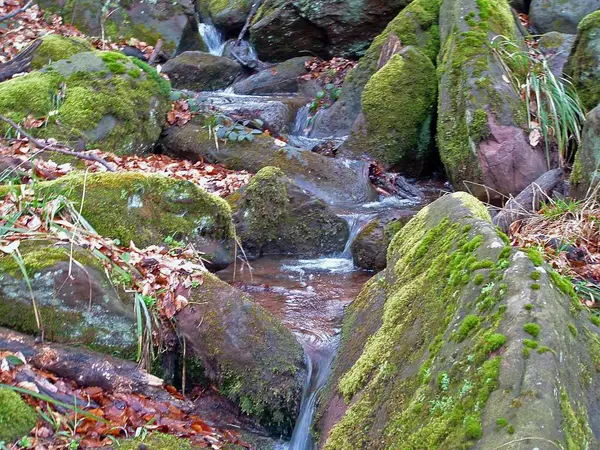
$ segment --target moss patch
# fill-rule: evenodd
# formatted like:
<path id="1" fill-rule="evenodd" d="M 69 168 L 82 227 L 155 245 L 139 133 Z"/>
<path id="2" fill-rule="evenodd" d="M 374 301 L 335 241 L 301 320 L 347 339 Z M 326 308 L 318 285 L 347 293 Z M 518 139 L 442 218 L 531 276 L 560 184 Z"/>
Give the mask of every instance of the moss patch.
<path id="1" fill-rule="evenodd" d="M 31 430 L 36 426 L 37 416 L 33 408 L 26 404 L 19 394 L 4 388 L 0 388 L 0 442 L 4 441 L 7 445 L 22 437 L 28 435 Z"/>
<path id="2" fill-rule="evenodd" d="M 41 68 L 49 63 L 68 58 L 78 53 L 87 52 L 92 50 L 92 45 L 84 39 L 73 37 L 66 37 L 58 35 L 49 35 L 41 38 L 42 44 L 35 50 L 31 63 L 31 67 L 36 70 Z"/>

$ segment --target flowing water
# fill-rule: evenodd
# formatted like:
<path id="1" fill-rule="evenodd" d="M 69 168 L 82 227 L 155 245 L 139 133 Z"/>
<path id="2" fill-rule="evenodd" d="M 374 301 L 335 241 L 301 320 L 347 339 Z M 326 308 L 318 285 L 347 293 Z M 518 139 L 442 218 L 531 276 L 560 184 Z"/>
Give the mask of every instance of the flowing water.
<path id="1" fill-rule="evenodd" d="M 204 41 L 208 48 L 210 54 L 217 56 L 222 56 L 225 46 L 225 41 L 223 35 L 219 31 L 213 24 L 207 23 L 199 23 L 199 32 Z"/>

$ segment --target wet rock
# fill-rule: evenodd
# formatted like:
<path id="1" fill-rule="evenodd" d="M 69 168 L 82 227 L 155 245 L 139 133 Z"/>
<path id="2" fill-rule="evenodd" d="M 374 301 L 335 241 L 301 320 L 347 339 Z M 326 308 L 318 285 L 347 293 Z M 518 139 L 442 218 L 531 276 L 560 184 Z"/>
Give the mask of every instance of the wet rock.
<path id="1" fill-rule="evenodd" d="M 393 212 L 383 213 L 371 221 L 361 230 L 351 245 L 351 250 L 354 263 L 357 267 L 378 272 L 386 268 L 386 260 L 387 248 L 389 244 L 398 231 L 413 217 L 415 213 L 411 211 L 391 211 Z"/>
<path id="2" fill-rule="evenodd" d="M 571 1 L 557 0 L 531 0 L 529 17 L 532 25 L 538 33 L 542 34 L 552 31 L 557 31 L 562 33 L 575 34 L 579 23 L 584 17 L 600 9 L 600 0 Z"/>
<path id="3" fill-rule="evenodd" d="M 460 7 L 448 0 L 442 6 L 440 27 L 443 52 L 440 58 L 439 111 L 437 132 L 440 155 L 450 180 L 456 189 L 468 189 L 480 198 L 495 201 L 502 195 L 516 195 L 549 169 L 543 148 L 532 148 L 525 132 L 526 123 L 525 106 L 518 92 L 508 83 L 504 82 L 504 70 L 493 54 L 488 44 L 499 33 L 516 40 L 516 30 L 513 16 L 506 2 L 498 2 L 493 10 L 480 10 L 481 3 L 474 0 L 459 0 Z M 464 20 L 467 15 L 474 20 Z"/>
<path id="4" fill-rule="evenodd" d="M 306 375 L 302 348 L 293 335 L 277 320 L 241 292 L 207 273 L 202 285 L 192 290 L 189 306 L 177 315 L 177 324 L 180 335 L 186 339 L 188 359 L 194 364 L 187 366 L 201 368 L 194 375 L 191 368 L 188 374 L 192 382 L 195 376 L 211 380 L 219 386 L 220 392 L 241 406 L 244 412 L 257 419 L 275 435 L 290 435 L 299 410 L 302 390 Z"/>
<path id="5" fill-rule="evenodd" d="M 600 103 L 600 10 L 584 18 L 580 25 L 576 41 L 564 70 L 566 75 L 571 79 L 577 91 L 584 106 L 590 111 Z"/>
<path id="6" fill-rule="evenodd" d="M 160 175 L 147 175 L 140 173 L 129 172 L 125 173 L 105 173 L 89 174 L 86 179 L 82 174 L 71 175 L 51 182 L 44 182 L 36 185 L 36 189 L 40 194 L 53 193 L 61 193 L 71 200 L 78 209 L 82 199 L 84 182 L 87 186 L 82 215 L 100 235 L 119 240 L 124 246 L 133 241 L 140 248 L 161 243 L 168 237 L 188 243 L 193 243 L 197 250 L 204 253 L 210 268 L 217 270 L 227 267 L 233 260 L 234 246 L 234 231 L 231 219 L 231 210 L 224 200 L 201 189 L 190 182 L 170 178 Z"/>
<path id="7" fill-rule="evenodd" d="M 576 155 L 570 179 L 571 187 L 573 195 L 578 198 L 583 199 L 597 187 L 600 179 L 600 105 L 589 113 L 582 134 L 582 142 Z M 596 195 L 600 198 L 600 194 Z"/>
<path id="8" fill-rule="evenodd" d="M 538 48 L 544 55 L 548 59 L 551 71 L 555 76 L 560 78 L 563 77 L 563 71 L 575 42 L 575 35 L 563 34 L 556 32 L 550 32 L 541 37 L 538 42 Z"/>
<path id="9" fill-rule="evenodd" d="M 279 64 L 271 68 L 267 68 L 251 76 L 244 80 L 237 82 L 233 85 L 233 89 L 236 94 L 254 95 L 259 94 L 297 93 L 299 89 L 299 77 L 308 73 L 304 64 L 312 58 L 309 57 L 298 57 Z"/>
<path id="10" fill-rule="evenodd" d="M 307 256 L 325 255 L 343 251 L 349 235 L 348 226 L 344 220 L 333 213 L 327 205 L 297 186 L 286 176 L 282 170 L 274 167 L 265 167 L 256 174 L 249 184 L 233 195 L 229 200 L 232 205 L 237 232 L 247 256 L 255 257 L 272 254 L 280 254 Z"/>
<path id="11" fill-rule="evenodd" d="M 152 148 L 159 136 L 169 108 L 170 83 L 157 75 L 154 69 L 140 61 L 131 59 L 119 53 L 109 52 L 83 52 L 45 66 L 42 70 L 4 82 L 0 84 L 0 114 L 11 117 L 18 122 L 29 116 L 49 118 L 47 126 L 29 130 L 36 136 L 46 138 L 50 137 L 78 149 L 80 140 L 82 145 L 120 154 L 136 154 L 144 152 Z M 63 100 L 57 108 L 55 98 L 59 94 Z M 6 133 L 8 125 L 4 124 L 0 126 L 0 133 Z"/>
<path id="12" fill-rule="evenodd" d="M 161 143 L 166 153 L 192 160 L 203 160 L 222 163 L 229 168 L 237 170 L 242 169 L 257 172 L 261 169 L 268 166 L 278 167 L 301 188 L 331 204 L 354 204 L 377 200 L 377 195 L 368 178 L 368 164 L 360 162 L 328 158 L 306 150 L 292 147 L 265 135 L 257 136 L 253 142 L 242 142 L 220 141 L 217 148 L 214 139 L 203 126 L 203 119 L 196 119 L 184 126 L 168 128 L 165 132 Z"/>
<path id="13" fill-rule="evenodd" d="M 577 448 L 595 448 L 600 426 L 595 416 L 599 400 L 591 393 L 600 375 L 597 370 L 599 345 L 598 332 L 587 311 L 582 310 L 570 283 L 520 250 L 512 248 L 505 237 L 496 231 L 483 204 L 464 192 L 442 197 L 424 209 L 395 236 L 388 250 L 388 268 L 370 281 L 349 308 L 343 326 L 341 348 L 327 390 L 323 395 L 317 415 L 323 449 L 363 448 L 386 449 L 398 447 L 431 448 L 497 448 L 510 441 L 529 440 L 533 436 L 561 446 L 573 445 Z"/>
<path id="14" fill-rule="evenodd" d="M 182 54 L 170 60 L 162 67 L 162 71 L 169 76 L 174 87 L 178 89 L 186 89 L 198 91 L 209 91 L 218 90 L 227 87 L 239 76 L 243 73 L 242 67 L 236 62 L 228 58 L 216 56 L 208 53 L 192 51 L 182 53 Z"/>
<path id="15" fill-rule="evenodd" d="M 71 258 L 70 245 L 41 240 L 21 242 L 20 249 L 23 262 L 29 276 L 25 278 L 16 260 L 10 255 L 0 256 L 0 325 L 30 335 L 39 335 L 31 297 L 35 298 L 44 331 L 44 338 L 56 342 L 75 342 L 106 353 L 113 353 L 127 359 L 135 356 L 137 341 L 132 300 L 117 290 L 106 276 L 102 261 L 83 248 L 75 247 Z"/>
<path id="16" fill-rule="evenodd" d="M 231 39 L 225 43 L 222 56 L 232 59 L 248 69 L 257 70 L 262 66 L 265 65 L 258 60 L 255 50 L 249 42 L 244 40 L 240 41 L 236 39 Z"/>
<path id="17" fill-rule="evenodd" d="M 348 0 L 337 1 L 333 0 L 324 0 L 317 3 L 305 0 L 294 2 L 287 0 L 266 0 L 258 11 L 250 30 L 252 40 L 256 47 L 261 59 L 269 61 L 289 59 L 304 53 L 327 57 L 332 56 L 361 56 L 368 47 L 370 42 L 397 13 L 410 3 L 408 0 L 393 0 L 386 2 L 380 2 L 376 0 L 368 0 L 358 3 Z"/>
<path id="18" fill-rule="evenodd" d="M 154 0 L 150 2 L 143 0 L 132 0 L 120 6 L 106 19 L 105 28 L 106 36 L 113 42 L 135 38 L 154 46 L 159 39 L 164 40 L 163 50 L 171 56 L 178 53 L 189 50 L 207 50 L 198 32 L 198 25 L 192 0 Z M 102 33 L 103 2 L 87 0 L 40 0 L 42 10 L 59 14 L 63 17 L 64 23 L 74 24 L 79 30 L 90 36 L 101 37 Z"/>
<path id="19" fill-rule="evenodd" d="M 352 133 L 341 149 L 341 155 L 366 156 L 370 159 L 374 159 L 388 167 L 395 167 L 402 173 L 412 176 L 419 176 L 430 157 L 432 125 L 437 93 L 437 78 L 434 66 L 430 59 L 416 48 L 409 45 L 390 58 L 388 62 L 370 78 L 362 94 L 362 116 L 365 120 Z"/>
<path id="20" fill-rule="evenodd" d="M 247 120 L 260 119 L 263 123 L 262 129 L 267 130 L 275 137 L 290 132 L 298 111 L 308 100 L 302 97 L 270 96 L 247 96 L 241 97 L 224 93 L 215 94 L 211 93 L 199 93 L 194 100 L 197 104 L 214 111 L 218 111 L 239 121 Z"/>
<path id="21" fill-rule="evenodd" d="M 312 137 L 345 136 L 349 135 L 362 109 L 361 99 L 364 88 L 369 80 L 380 68 L 379 64 L 381 53 L 391 34 L 397 35 L 402 45 L 418 47 L 435 64 L 439 48 L 439 36 L 438 19 L 440 2 L 427 0 L 415 0 L 405 8 L 392 20 L 381 34 L 375 38 L 356 68 L 345 79 L 341 96 L 327 111 L 315 125 Z"/>

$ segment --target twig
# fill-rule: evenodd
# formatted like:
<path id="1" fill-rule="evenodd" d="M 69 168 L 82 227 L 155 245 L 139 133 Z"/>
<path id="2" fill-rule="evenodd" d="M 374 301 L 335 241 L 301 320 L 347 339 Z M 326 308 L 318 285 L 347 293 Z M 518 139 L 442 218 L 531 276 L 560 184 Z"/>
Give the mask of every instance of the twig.
<path id="1" fill-rule="evenodd" d="M 34 0 L 29 0 L 29 2 L 24 6 L 4 16 L 0 16 L 0 22 L 2 22 L 10 19 L 23 12 L 32 6 L 34 2 Z"/>
<path id="2" fill-rule="evenodd" d="M 43 151 L 51 151 L 75 157 L 81 159 L 96 162 L 102 165 L 110 172 L 115 172 L 115 171 L 106 160 L 95 155 L 87 154 L 70 150 L 68 147 L 62 144 L 50 145 L 38 140 L 10 119 L 0 114 L 0 120 L 6 123 L 16 130 L 19 133 L 25 137 L 32 143 Z"/>
<path id="3" fill-rule="evenodd" d="M 151 66 L 154 63 L 158 56 L 162 48 L 164 43 L 162 39 L 159 39 L 156 44 L 154 49 L 148 61 L 148 62 Z"/>

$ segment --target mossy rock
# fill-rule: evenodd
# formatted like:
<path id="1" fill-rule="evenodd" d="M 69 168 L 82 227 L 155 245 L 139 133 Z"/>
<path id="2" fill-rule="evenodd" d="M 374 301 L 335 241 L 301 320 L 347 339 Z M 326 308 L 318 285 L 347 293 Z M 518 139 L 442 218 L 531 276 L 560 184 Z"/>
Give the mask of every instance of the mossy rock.
<path id="1" fill-rule="evenodd" d="M 553 31 L 571 34 L 576 34 L 579 22 L 590 14 L 600 9 L 600 0 L 573 1 L 561 0 L 532 0 L 529 7 L 529 14 L 531 25 L 539 34 L 547 33 Z"/>
<path id="2" fill-rule="evenodd" d="M 47 126 L 30 130 L 38 137 L 53 138 L 77 148 L 82 143 L 87 146 L 121 154 L 137 154 L 151 149 L 159 136 L 169 108 L 170 84 L 156 73 L 154 69 L 135 58 L 130 59 L 118 53 L 108 52 L 84 52 L 46 66 L 41 70 L 0 84 L 0 113 L 19 122 L 29 115 L 48 119 Z M 0 125 L 0 132 L 8 132 L 8 124 Z"/>
<path id="3" fill-rule="evenodd" d="M 214 137 L 204 125 L 205 118 L 199 117 L 183 126 L 167 128 L 160 143 L 167 154 L 192 160 L 204 160 L 223 164 L 232 170 L 247 170 L 255 173 L 267 166 L 278 167 L 298 186 L 330 204 L 349 204 L 363 203 L 376 200 L 377 196 L 368 178 L 368 164 L 359 161 L 348 162 L 326 157 L 310 151 L 289 146 L 282 147 L 276 144 L 272 137 L 265 135 L 257 135 L 252 142 L 234 142 L 227 140 L 220 140 L 217 147 Z"/>
<path id="4" fill-rule="evenodd" d="M 192 289 L 189 306 L 179 313 L 176 317 L 179 336 L 186 338 L 188 358 L 193 362 L 188 366 L 202 369 L 194 374 L 188 374 L 190 384 L 208 380 L 219 387 L 220 392 L 238 404 L 243 412 L 258 420 L 276 436 L 290 436 L 299 411 L 302 391 L 306 376 L 302 348 L 290 331 L 278 320 L 243 293 L 210 274 L 206 274 L 201 285 Z"/>
<path id="5" fill-rule="evenodd" d="M 208 53 L 197 51 L 188 51 L 168 61 L 162 68 L 162 72 L 169 76 L 175 88 L 180 89 L 186 89 L 198 91 L 212 91 L 221 89 L 230 85 L 238 77 L 244 72 L 242 66 L 232 59 L 213 55 Z"/>
<path id="6" fill-rule="evenodd" d="M 565 68 L 565 74 L 571 79 L 584 106 L 589 110 L 591 110 L 600 104 L 600 11 L 596 11 L 585 18 L 580 24 L 578 30 L 577 38 L 572 51 Z"/>
<path id="7" fill-rule="evenodd" d="M 31 430 L 35 427 L 38 416 L 34 409 L 27 404 L 17 393 L 5 388 L 0 388 L 0 443 L 3 443 L 9 447 L 15 441 L 20 438 L 28 435 Z"/>
<path id="8" fill-rule="evenodd" d="M 391 58 L 384 67 L 371 77 L 363 92 L 362 99 L 362 107 L 365 123 L 365 132 L 356 132 L 345 142 L 341 151 L 345 153 L 349 152 L 358 155 L 365 154 L 389 167 L 394 167 L 402 173 L 412 176 L 420 176 L 430 155 L 432 138 L 431 134 L 437 90 L 437 78 L 434 66 L 430 59 L 416 48 L 409 46 Z"/>
<path id="9" fill-rule="evenodd" d="M 575 43 L 576 36 L 569 34 L 564 34 L 557 32 L 550 32 L 541 36 L 538 42 L 538 48 L 548 61 L 549 66 L 553 74 L 558 78 L 562 78 L 564 69 Z"/>
<path id="10" fill-rule="evenodd" d="M 582 132 L 582 141 L 579 149 L 576 155 L 570 180 L 572 191 L 575 197 L 582 199 L 586 198 L 598 184 L 600 180 L 600 105 L 595 108 L 587 115 L 587 119 Z"/>
<path id="11" fill-rule="evenodd" d="M 118 448 L 122 450 L 140 450 L 142 446 L 148 450 L 192 450 L 200 448 L 199 446 L 193 446 L 189 440 L 158 432 L 154 432 L 146 437 L 145 439 L 140 438 L 121 440 L 120 439 Z"/>
<path id="12" fill-rule="evenodd" d="M 510 442 L 540 438 L 538 446 L 550 441 L 563 448 L 595 448 L 600 427 L 594 417 L 599 401 L 593 393 L 600 376 L 597 363 L 600 359 L 597 330 L 580 305 L 571 285 L 543 264 L 537 268 L 527 254 L 511 247 L 508 238 L 495 229 L 484 205 L 468 194 L 458 193 L 440 199 L 425 208 L 397 233 L 389 246 L 387 268 L 369 281 L 349 308 L 343 325 L 341 349 L 317 412 L 317 423 L 324 449 L 459 448 L 497 448 Z M 531 322 L 541 330 L 537 337 L 541 351 L 524 344 Z M 540 289 L 530 289 L 533 271 Z"/>
<path id="13" fill-rule="evenodd" d="M 21 243 L 20 251 L 27 278 L 23 273 L 18 261 L 11 255 L 0 256 L 0 325 L 24 333 L 37 336 L 39 332 L 32 301 L 33 294 L 40 317 L 45 339 L 63 343 L 78 343 L 99 351 L 128 359 L 135 356 L 137 341 L 132 301 L 107 278 L 102 262 L 87 250 L 76 246 L 72 253 L 69 245 L 42 240 L 29 240 Z"/>
<path id="14" fill-rule="evenodd" d="M 88 52 L 93 50 L 92 45 L 84 39 L 76 37 L 68 37 L 52 34 L 40 38 L 41 42 L 40 46 L 35 51 L 31 63 L 31 67 L 36 70 L 41 68 L 46 65 L 53 62 L 68 58 L 79 53 Z"/>
<path id="15" fill-rule="evenodd" d="M 378 70 L 378 65 L 381 52 L 391 34 L 395 34 L 404 46 L 415 46 L 435 64 L 440 46 L 438 19 L 441 0 L 414 0 L 395 17 L 387 26 L 383 32 L 375 38 L 355 69 L 350 72 L 345 80 L 340 98 L 314 126 L 314 132 L 315 137 L 340 136 L 347 136 L 350 132 L 355 121 L 361 111 L 361 103 L 363 90 L 369 80 Z"/>
<path id="16" fill-rule="evenodd" d="M 178 1 L 166 0 L 128 0 L 121 3 L 105 21 L 104 31 L 106 38 L 114 42 L 134 38 L 155 46 L 159 39 L 164 42 L 163 51 L 172 56 L 177 53 L 189 50 L 207 50 L 198 32 L 198 25 L 192 0 L 182 0 Z M 103 2 L 94 0 L 40 0 L 40 6 L 44 11 L 56 13 L 62 16 L 65 23 L 72 24 L 87 35 L 98 37 L 102 36 Z"/>
<path id="17" fill-rule="evenodd" d="M 514 17 L 506 0 L 493 1 L 485 0 L 459 0 L 456 5 L 445 1 L 440 14 L 442 49 L 439 57 L 438 74 L 440 78 L 437 133 L 437 142 L 441 158 L 449 178 L 456 189 L 464 190 L 468 189 L 480 198 L 493 201 L 503 196 L 516 195 L 550 168 L 542 146 L 531 148 L 526 132 L 528 111 L 519 94 L 512 85 L 504 81 L 505 71 L 492 50 L 490 44 L 494 38 L 501 35 L 518 42 Z"/>
<path id="18" fill-rule="evenodd" d="M 198 10 L 206 10 L 215 25 L 230 32 L 242 29 L 246 22 L 252 8 L 252 0 L 195 0 L 199 3 L 205 3 Z"/>
<path id="19" fill-rule="evenodd" d="M 229 265 L 233 260 L 235 230 L 232 223 L 231 210 L 227 202 L 187 181 L 179 180 L 160 175 L 127 172 L 123 173 L 101 173 L 88 175 L 74 174 L 54 181 L 39 183 L 36 187 L 37 194 L 49 198 L 60 194 L 71 200 L 78 210 L 83 199 L 82 215 L 100 235 L 119 240 L 126 247 L 131 241 L 141 248 L 153 245 L 159 245 L 169 238 L 187 243 L 193 243 L 197 250 L 204 253 L 212 268 L 221 269 Z M 85 198 L 83 192 L 85 186 Z"/>
<path id="20" fill-rule="evenodd" d="M 235 195 L 236 199 L 233 203 L 234 221 L 243 246 L 247 254 L 253 257 L 270 254 L 281 254 L 311 256 L 330 254 L 342 251 L 349 236 L 348 226 L 344 220 L 336 215 L 324 202 L 310 195 L 293 183 L 280 169 L 273 167 L 265 167 L 256 174 L 248 185 Z"/>

